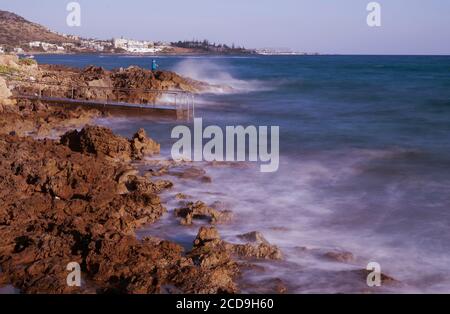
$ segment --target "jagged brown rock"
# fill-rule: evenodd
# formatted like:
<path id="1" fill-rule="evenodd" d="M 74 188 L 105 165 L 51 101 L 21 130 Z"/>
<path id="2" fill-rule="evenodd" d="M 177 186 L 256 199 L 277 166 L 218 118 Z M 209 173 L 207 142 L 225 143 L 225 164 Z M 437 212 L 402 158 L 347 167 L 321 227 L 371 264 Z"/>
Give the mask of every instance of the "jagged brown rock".
<path id="1" fill-rule="evenodd" d="M 143 183 L 148 179 L 133 175 L 129 165 L 108 161 L 104 156 L 75 152 L 53 140 L 37 140 L 8 135 L 0 135 L 0 150 L 2 155 L 0 161 L 0 233 L 0 263 L 3 281 L 13 285 L 25 293 L 119 292 L 124 293 L 152 293 L 161 291 L 163 285 L 172 285 L 184 292 L 200 293 L 237 292 L 233 279 L 237 272 L 236 268 L 202 268 L 191 258 L 183 256 L 182 247 L 172 242 L 149 238 L 139 241 L 133 234 L 137 227 L 156 221 L 165 211 L 156 192 L 167 186 L 168 182 Z M 78 262 L 81 266 L 85 285 L 80 288 L 71 288 L 66 285 L 66 265 L 70 262 Z M 120 180 L 127 182 L 128 193 L 119 194 Z"/>
<path id="2" fill-rule="evenodd" d="M 183 77 L 173 72 L 165 71 L 152 71 L 141 68 L 135 66 L 131 66 L 125 69 L 117 69 L 110 71 L 100 67 L 94 66 L 89 66 L 83 69 L 73 68 L 60 65 L 39 65 L 35 69 L 21 68 L 19 74 L 27 80 L 32 75 L 36 82 L 43 83 L 46 91 L 51 92 L 53 96 L 71 98 L 91 100 L 106 100 L 133 103 L 154 103 L 163 95 L 162 91 L 169 90 L 173 90 L 197 93 L 206 90 L 209 86 L 208 84 Z M 20 89 L 27 89 L 32 90 L 34 85 L 25 81 L 18 85 L 12 92 L 16 92 Z"/>
<path id="3" fill-rule="evenodd" d="M 61 137 L 61 144 L 68 146 L 71 150 L 77 152 L 94 154 L 97 156 L 115 158 L 121 160 L 131 160 L 131 147 L 129 141 L 122 137 L 116 135 L 108 128 L 97 126 L 87 126 L 80 131 L 74 130 L 68 132 Z"/>
<path id="4" fill-rule="evenodd" d="M 13 95 L 11 91 L 8 87 L 4 78 L 0 76 L 0 112 L 2 113 L 6 111 L 11 111 L 10 106 L 14 106 L 15 102 L 9 98 Z"/>
<path id="5" fill-rule="evenodd" d="M 251 244 L 239 246 L 222 241 L 216 232 L 217 238 L 208 241 L 208 231 L 201 231 L 192 251 L 185 253 L 179 244 L 151 237 L 139 241 L 135 235 L 136 228 L 156 222 L 166 210 L 157 194 L 173 186 L 170 181 L 143 177 L 129 164 L 129 160 L 142 160 L 145 156 L 159 153 L 160 145 L 148 138 L 142 129 L 129 140 L 116 135 L 106 128 L 88 126 L 79 131 L 66 131 L 70 129 L 82 127 L 101 114 L 98 110 L 67 110 L 46 105 L 36 101 L 20 101 L 5 109 L 0 117 L 0 246 L 1 284 L 11 284 L 23 293 L 94 293 L 108 292 L 131 293 L 156 293 L 169 290 L 190 293 L 234 293 L 239 291 L 236 282 L 239 271 L 237 257 L 250 258 L 258 257 L 270 258 L 270 254 Z M 74 96 L 89 99 L 106 99 L 114 97 L 124 101 L 132 101 L 138 98 L 153 102 L 158 95 L 145 93 L 144 89 L 177 89 L 195 92 L 205 88 L 205 84 L 180 77 L 174 73 L 158 71 L 152 72 L 133 67 L 123 70 L 108 71 L 98 67 L 89 67 L 84 70 L 74 69 L 62 66 L 26 66 L 14 63 L 14 67 L 25 79 L 32 75 L 36 81 L 52 83 L 52 94 L 57 97 L 71 97 L 71 86 L 82 86 L 74 91 Z M 66 285 L 67 263 L 78 262 L 82 269 L 83 285 L 80 289 Z M 201 169 L 191 168 L 182 178 L 198 178 L 206 182 L 210 180 Z M 225 213 L 211 207 L 206 212 L 217 222 Z M 48 139 L 36 140 L 37 137 L 57 137 L 65 132 L 60 141 Z M 161 166 L 160 175 L 168 172 L 170 165 Z M 5 82 L 6 88 L 13 94 L 17 92 Z M 113 92 L 96 87 L 110 87 L 116 88 Z M 20 88 L 32 88 L 24 83 Z M 137 88 L 133 93 L 126 88 Z M 35 138 L 22 137 L 29 134 Z M 4 96 L 10 96 L 7 90 Z M 214 238 L 214 231 L 209 235 Z"/>
<path id="6" fill-rule="evenodd" d="M 141 128 L 137 133 L 135 133 L 131 141 L 131 158 L 135 160 L 140 160 L 144 158 L 144 156 L 149 156 L 160 153 L 160 144 L 159 144 L 147 136 L 145 130 Z"/>
<path id="7" fill-rule="evenodd" d="M 84 110 L 79 108 L 72 110 L 65 110 L 55 107 L 50 107 L 38 101 L 21 100 L 15 105 L 3 106 L 3 111 L 0 115 L 0 134 L 8 134 L 12 132 L 18 135 L 23 136 L 28 135 L 41 138 L 47 137 L 51 137 L 55 138 L 71 129 L 81 127 L 90 122 L 95 118 L 101 115 L 99 111 L 94 109 L 88 110 Z"/>
<path id="8" fill-rule="evenodd" d="M 209 223 L 216 224 L 227 222 L 231 220 L 232 216 L 232 212 L 228 210 L 218 210 L 208 206 L 204 202 L 198 201 L 196 203 L 189 202 L 184 206 L 174 210 L 175 216 L 181 218 L 180 223 L 184 225 L 191 225 L 194 219 L 206 219 Z"/>
<path id="9" fill-rule="evenodd" d="M 221 240 L 217 230 L 215 226 L 210 227 L 202 226 L 194 242 L 194 252 L 199 249 L 204 250 L 205 248 L 219 250 L 221 255 L 225 252 L 231 256 L 236 256 L 240 258 L 251 259 L 269 259 L 278 260 L 283 258 L 281 252 L 276 246 L 266 242 L 258 242 L 242 244 L 234 244 Z"/>
<path id="10" fill-rule="evenodd" d="M 269 243 L 260 232 L 256 231 L 252 231 L 254 232 L 251 232 L 239 235 L 237 237 L 243 240 L 248 242 L 259 243 L 264 243 L 268 244 Z"/>
<path id="11" fill-rule="evenodd" d="M 62 136 L 60 142 L 64 145 L 68 146 L 71 150 L 78 152 L 94 154 L 101 157 L 105 156 L 110 158 L 127 161 L 132 160 L 140 160 L 146 155 L 150 155 L 159 153 L 160 145 L 147 137 L 145 131 L 142 129 L 134 135 L 132 139 L 128 140 L 120 136 L 115 135 L 111 130 L 105 127 L 95 126 L 87 126 L 80 131 L 74 130 L 68 132 Z"/>

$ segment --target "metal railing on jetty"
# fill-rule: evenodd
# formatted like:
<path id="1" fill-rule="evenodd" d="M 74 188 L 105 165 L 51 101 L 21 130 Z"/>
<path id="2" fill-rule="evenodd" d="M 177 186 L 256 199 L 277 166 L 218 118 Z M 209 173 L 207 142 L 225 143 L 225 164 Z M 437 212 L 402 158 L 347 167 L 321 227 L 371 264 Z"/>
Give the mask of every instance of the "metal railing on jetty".
<path id="1" fill-rule="evenodd" d="M 37 100 L 54 105 L 62 105 L 71 107 L 84 106 L 94 107 L 106 109 L 116 109 L 138 111 L 148 114 L 154 114 L 175 115 L 177 120 L 190 120 L 194 118 L 195 114 L 195 97 L 193 93 L 187 91 L 177 90 L 163 90 L 136 88 L 127 88 L 107 86 L 74 85 L 60 84 L 52 82 L 44 82 L 31 79 L 27 80 L 13 75 L 0 74 L 6 79 L 9 86 L 13 93 L 13 98 L 20 99 Z"/>

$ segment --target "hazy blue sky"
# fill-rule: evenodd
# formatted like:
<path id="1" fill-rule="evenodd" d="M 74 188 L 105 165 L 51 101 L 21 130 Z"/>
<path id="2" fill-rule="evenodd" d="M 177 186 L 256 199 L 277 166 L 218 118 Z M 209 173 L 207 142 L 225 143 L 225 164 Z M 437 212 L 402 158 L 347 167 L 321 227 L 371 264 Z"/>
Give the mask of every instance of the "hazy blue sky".
<path id="1" fill-rule="evenodd" d="M 66 33 L 102 38 L 118 37 L 122 36 L 140 39 L 171 41 L 196 38 L 227 43 L 233 43 L 251 48 L 272 47 L 285 47 L 303 51 L 327 53 L 420 54 L 450 54 L 450 0 L 378 0 L 382 7 L 382 26 L 378 28 L 369 28 L 366 23 L 367 12 L 366 7 L 370 0 L 159 0 L 128 0 L 124 1 L 102 0 L 79 0 L 82 10 L 82 27 L 67 27 L 66 22 L 68 0 L 1 0 L 0 9 L 15 12 L 31 20 L 45 25 L 54 30 Z"/>

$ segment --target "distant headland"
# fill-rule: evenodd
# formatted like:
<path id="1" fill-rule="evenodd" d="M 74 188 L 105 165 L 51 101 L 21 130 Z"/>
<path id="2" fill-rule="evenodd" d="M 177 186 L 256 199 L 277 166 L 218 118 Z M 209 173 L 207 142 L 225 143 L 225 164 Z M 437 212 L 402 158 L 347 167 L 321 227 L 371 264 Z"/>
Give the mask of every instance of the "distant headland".
<path id="1" fill-rule="evenodd" d="M 32 54 L 47 53 L 89 53 L 132 54 L 147 54 L 151 55 L 162 54 L 257 54 L 256 50 L 247 49 L 239 46 L 216 43 L 212 43 L 207 40 L 194 40 L 171 42 L 166 42 L 120 38 L 104 39 L 83 38 L 79 36 L 69 35 L 55 32 L 39 24 L 31 22 L 20 16 L 14 13 L 0 10 L 0 53 L 3 52 Z"/>

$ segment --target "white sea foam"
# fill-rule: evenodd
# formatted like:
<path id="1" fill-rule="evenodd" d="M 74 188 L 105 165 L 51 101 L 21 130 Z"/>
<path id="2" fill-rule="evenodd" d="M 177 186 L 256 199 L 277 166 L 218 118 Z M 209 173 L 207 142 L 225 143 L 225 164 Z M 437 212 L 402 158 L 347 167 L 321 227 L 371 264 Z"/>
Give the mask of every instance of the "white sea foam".
<path id="1" fill-rule="evenodd" d="M 285 156 L 279 172 L 275 174 L 261 174 L 250 168 L 207 167 L 208 175 L 212 176 L 213 182 L 207 186 L 193 182 L 172 178 L 178 190 L 170 193 L 182 192 L 209 203 L 221 201 L 234 211 L 236 217 L 232 224 L 218 226 L 222 237 L 231 242 L 239 241 L 235 235 L 256 230 L 261 231 L 268 240 L 281 248 L 285 256 L 285 263 L 264 262 L 264 266 L 272 278 L 276 276 L 291 285 L 291 292 L 359 292 L 367 288 L 363 279 L 359 281 L 356 271 L 364 269 L 369 261 L 379 262 L 382 266 L 382 271 L 403 282 L 401 287 L 386 287 L 384 291 L 424 291 L 428 289 L 439 291 L 439 285 L 446 286 L 450 280 L 443 278 L 436 279 L 431 276 L 436 270 L 445 266 L 448 260 L 430 256 L 426 262 L 421 257 L 422 252 L 401 234 L 395 239 L 389 234 L 378 234 L 376 230 L 384 228 L 384 224 L 395 224 L 397 218 L 393 216 L 390 208 L 399 208 L 404 196 L 396 183 L 386 184 L 382 199 L 376 190 L 371 196 L 370 185 L 361 189 L 352 190 L 353 182 L 360 174 L 360 168 L 365 164 L 382 159 L 390 159 L 398 150 L 351 150 L 346 152 L 321 153 L 316 156 L 289 158 Z M 185 231 L 175 225 L 167 227 L 167 219 L 157 232 L 164 230 L 171 234 L 177 234 L 177 240 L 181 240 L 180 232 L 190 240 L 182 240 L 188 246 L 195 236 L 196 229 Z M 356 258 L 353 263 L 340 263 L 323 258 L 328 251 L 351 251 Z M 246 275 L 248 280 L 263 280 L 267 273 Z M 395 244 L 399 239 L 405 239 L 404 244 Z M 177 204 L 169 204 L 170 209 Z"/>
<path id="2" fill-rule="evenodd" d="M 225 65 L 208 60 L 200 59 L 186 59 L 176 64 L 173 70 L 176 72 L 184 76 L 197 80 L 206 82 L 213 85 L 207 92 L 220 94 L 227 93 L 240 93 L 256 91 L 269 88 L 260 81 L 256 80 L 243 80 L 235 78 L 230 72 Z"/>

